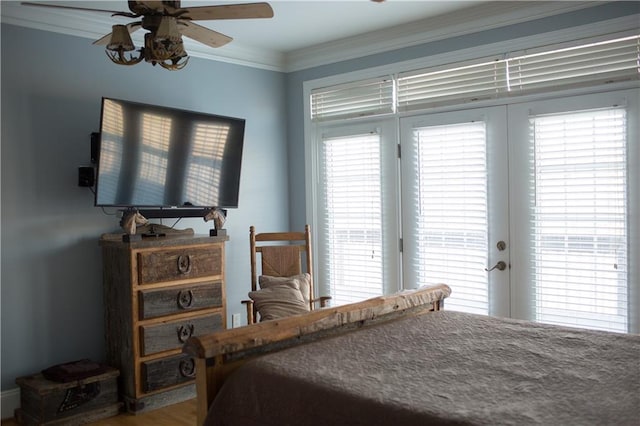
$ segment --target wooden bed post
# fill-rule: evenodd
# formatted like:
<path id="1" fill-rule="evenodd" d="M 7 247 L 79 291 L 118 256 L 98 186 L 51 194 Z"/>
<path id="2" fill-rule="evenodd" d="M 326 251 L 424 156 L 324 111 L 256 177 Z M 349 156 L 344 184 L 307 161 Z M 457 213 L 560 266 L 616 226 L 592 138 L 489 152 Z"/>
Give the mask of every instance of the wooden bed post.
<path id="1" fill-rule="evenodd" d="M 195 357 L 196 373 L 196 388 L 197 398 L 196 402 L 197 424 L 202 426 L 204 423 L 208 407 L 213 400 L 213 393 L 208 388 L 208 373 L 206 364 L 207 360 L 204 358 L 199 358 Z M 202 371 L 206 373 L 201 374 Z"/>

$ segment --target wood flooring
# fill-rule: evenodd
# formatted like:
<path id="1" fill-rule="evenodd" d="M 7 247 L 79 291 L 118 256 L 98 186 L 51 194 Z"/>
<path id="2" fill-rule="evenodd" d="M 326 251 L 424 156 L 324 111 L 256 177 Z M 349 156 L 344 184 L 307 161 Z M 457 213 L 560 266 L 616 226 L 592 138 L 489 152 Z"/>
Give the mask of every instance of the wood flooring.
<path id="1" fill-rule="evenodd" d="M 88 424 L 91 426 L 146 426 L 150 425 L 157 426 L 192 426 L 196 425 L 196 408 L 195 399 L 165 407 L 145 413 L 134 415 L 124 413 L 119 415 Z M 11 419 L 1 421 L 1 426 L 17 426 L 18 424 L 14 419 Z"/>

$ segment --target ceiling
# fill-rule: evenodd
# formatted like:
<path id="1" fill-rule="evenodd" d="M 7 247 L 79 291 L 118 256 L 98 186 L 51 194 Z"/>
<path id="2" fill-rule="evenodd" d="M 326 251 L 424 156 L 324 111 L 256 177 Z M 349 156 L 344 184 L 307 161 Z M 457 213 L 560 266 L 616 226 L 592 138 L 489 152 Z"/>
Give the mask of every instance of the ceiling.
<path id="1" fill-rule="evenodd" d="M 272 19 L 197 21 L 202 25 L 232 37 L 235 41 L 218 49 L 213 49 L 196 42 L 184 41 L 189 55 L 281 71 L 292 71 L 442 38 L 521 21 L 579 8 L 590 2 L 571 1 L 567 2 L 519 1 L 514 2 L 470 0 L 389 0 L 382 2 L 366 0 L 269 0 L 275 14 Z M 3 1 L 0 6 L 2 22 L 83 37 L 94 40 L 111 31 L 111 25 L 130 22 L 131 18 L 111 17 L 109 13 L 64 10 L 22 5 L 16 1 Z M 43 2 L 60 5 L 122 11 L 128 11 L 127 1 L 65 1 Z M 183 0 L 182 7 L 240 3 L 255 1 L 193 1 Z M 142 30 L 134 33 L 134 42 L 140 43 Z"/>

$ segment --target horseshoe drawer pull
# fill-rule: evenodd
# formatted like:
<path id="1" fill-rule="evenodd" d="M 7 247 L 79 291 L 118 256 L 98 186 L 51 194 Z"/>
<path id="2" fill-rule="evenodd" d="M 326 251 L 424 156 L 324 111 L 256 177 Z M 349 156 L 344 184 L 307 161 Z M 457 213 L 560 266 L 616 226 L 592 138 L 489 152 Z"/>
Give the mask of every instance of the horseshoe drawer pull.
<path id="1" fill-rule="evenodd" d="M 186 343 L 187 340 L 193 335 L 194 331 L 194 325 L 192 324 L 187 324 L 186 326 L 184 325 L 180 326 L 177 330 L 178 338 L 181 343 Z"/>
<path id="2" fill-rule="evenodd" d="M 177 260 L 177 264 L 178 270 L 181 274 L 186 274 L 190 272 L 191 270 L 191 256 L 189 255 L 180 255 Z"/>
<path id="3" fill-rule="evenodd" d="M 177 300 L 179 308 L 183 309 L 187 309 L 191 307 L 192 307 L 194 300 L 194 295 L 192 290 L 182 290 L 178 292 L 178 295 Z"/>
<path id="4" fill-rule="evenodd" d="M 191 358 L 188 359 L 180 361 L 179 365 L 179 369 L 182 376 L 191 378 L 195 377 L 196 369 L 194 360 Z"/>

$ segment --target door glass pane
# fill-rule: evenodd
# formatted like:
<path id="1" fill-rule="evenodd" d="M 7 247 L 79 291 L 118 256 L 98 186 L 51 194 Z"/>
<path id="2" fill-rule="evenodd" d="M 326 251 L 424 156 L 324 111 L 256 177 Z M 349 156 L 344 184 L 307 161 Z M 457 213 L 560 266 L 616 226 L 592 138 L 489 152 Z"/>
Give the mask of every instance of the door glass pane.
<path id="1" fill-rule="evenodd" d="M 452 293 L 445 303 L 447 309 L 484 314 L 488 314 L 489 308 L 488 280 L 486 271 L 488 247 L 488 214 L 486 131 L 484 121 L 413 128 L 413 150 L 416 154 L 414 169 L 416 173 L 413 195 L 414 216 L 417 220 L 416 255 L 410 260 L 412 269 L 416 271 L 418 282 L 422 284 L 447 283 L 452 289 Z"/>
<path id="2" fill-rule="evenodd" d="M 322 158 L 321 165 L 323 208 L 321 214 L 322 221 L 323 265 L 332 298 L 331 305 L 339 305 L 381 295 L 383 291 L 382 186 L 380 135 L 373 133 L 343 137 L 323 138 L 321 153 Z"/>
<path id="3" fill-rule="evenodd" d="M 614 331 L 627 331 L 627 238 L 626 114 L 623 108 L 610 109 L 530 117 L 530 137 L 533 157 L 530 190 L 533 216 L 530 239 L 533 258 L 532 281 L 534 288 L 533 309 L 536 321 Z"/>

